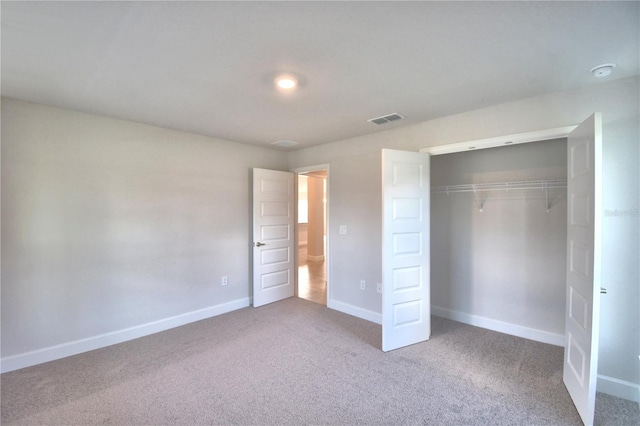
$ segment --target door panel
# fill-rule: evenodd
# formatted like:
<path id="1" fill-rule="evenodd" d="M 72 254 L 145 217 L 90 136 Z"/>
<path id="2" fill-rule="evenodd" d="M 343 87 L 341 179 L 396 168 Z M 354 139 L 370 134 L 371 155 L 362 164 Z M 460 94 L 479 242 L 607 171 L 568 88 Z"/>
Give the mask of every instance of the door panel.
<path id="1" fill-rule="evenodd" d="M 294 249 L 294 196 L 293 173 L 259 169 L 253 169 L 253 300 L 254 308 L 293 296 L 294 292 Z"/>
<path id="2" fill-rule="evenodd" d="M 567 188 L 568 211 L 567 238 L 567 279 L 565 329 L 565 350 L 563 374 L 563 380 L 585 425 L 593 425 L 597 374 L 600 300 L 601 242 L 601 217 L 602 213 L 601 194 L 601 161 L 602 141 L 601 116 L 597 112 L 575 129 L 568 137 L 568 165 Z"/>
<path id="3" fill-rule="evenodd" d="M 387 351 L 427 340 L 430 336 L 430 302 L 429 203 L 429 158 L 428 154 L 389 150 L 383 150 L 382 155 L 383 213 L 383 270 L 382 321 L 382 350 Z"/>

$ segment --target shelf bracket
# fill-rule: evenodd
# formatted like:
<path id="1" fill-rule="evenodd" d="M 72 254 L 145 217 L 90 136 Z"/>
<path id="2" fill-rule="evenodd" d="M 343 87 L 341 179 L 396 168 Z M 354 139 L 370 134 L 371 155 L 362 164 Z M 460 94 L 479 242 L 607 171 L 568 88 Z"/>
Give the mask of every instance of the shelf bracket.
<path id="1" fill-rule="evenodd" d="M 546 210 L 547 214 L 550 210 L 551 206 L 551 204 L 549 196 L 549 187 L 548 182 L 545 181 L 543 185 L 544 187 L 546 203 L 547 208 Z"/>
<path id="2" fill-rule="evenodd" d="M 483 207 L 485 202 L 481 200 L 481 199 L 478 193 L 479 192 L 476 188 L 476 185 L 472 184 L 472 188 L 475 198 L 476 202 L 478 206 L 479 212 L 483 212 Z"/>

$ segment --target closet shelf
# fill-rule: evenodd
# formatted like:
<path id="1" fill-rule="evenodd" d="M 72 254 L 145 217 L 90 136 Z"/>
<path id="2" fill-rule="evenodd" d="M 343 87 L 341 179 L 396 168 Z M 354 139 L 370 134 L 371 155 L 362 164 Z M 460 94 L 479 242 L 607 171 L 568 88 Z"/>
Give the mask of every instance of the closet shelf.
<path id="1" fill-rule="evenodd" d="M 431 193 L 444 193 L 448 194 L 452 193 L 473 192 L 480 211 L 483 211 L 483 206 L 487 199 L 481 200 L 480 193 L 488 191 L 533 190 L 539 190 L 544 191 L 546 200 L 547 212 L 551 209 L 551 204 L 549 194 L 549 189 L 566 189 L 567 185 L 567 180 L 557 180 L 539 180 L 521 181 L 486 183 L 461 184 L 457 185 L 436 186 L 431 188 Z"/>
<path id="2" fill-rule="evenodd" d="M 567 180 L 535 180 L 533 181 L 519 181 L 507 182 L 487 183 L 467 184 L 440 186 L 432 187 L 431 190 L 434 193 L 448 193 L 467 192 L 486 191 L 505 190 L 507 191 L 512 189 L 523 190 L 540 190 L 561 188 L 566 188 L 567 184 Z"/>

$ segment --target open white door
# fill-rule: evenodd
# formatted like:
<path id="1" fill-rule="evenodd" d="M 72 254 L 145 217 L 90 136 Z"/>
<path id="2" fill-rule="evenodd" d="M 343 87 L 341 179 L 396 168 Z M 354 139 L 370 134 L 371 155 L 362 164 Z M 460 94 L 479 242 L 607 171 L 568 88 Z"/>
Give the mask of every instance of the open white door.
<path id="1" fill-rule="evenodd" d="M 574 130 L 568 137 L 567 199 L 568 203 L 567 240 L 567 278 L 563 380 L 585 425 L 592 426 L 594 419 L 595 399 L 597 374 L 600 300 L 601 258 L 601 216 L 602 212 L 601 195 L 601 179 L 602 125 L 600 113 L 595 113 Z"/>
<path id="2" fill-rule="evenodd" d="M 294 296 L 294 192 L 293 173 L 261 169 L 255 168 L 253 174 L 253 306 L 256 307 Z"/>
<path id="3" fill-rule="evenodd" d="M 383 235 L 382 332 L 382 351 L 388 351 L 427 340 L 430 336 L 430 175 L 429 167 L 430 159 L 428 154 L 384 149 L 382 153 Z"/>

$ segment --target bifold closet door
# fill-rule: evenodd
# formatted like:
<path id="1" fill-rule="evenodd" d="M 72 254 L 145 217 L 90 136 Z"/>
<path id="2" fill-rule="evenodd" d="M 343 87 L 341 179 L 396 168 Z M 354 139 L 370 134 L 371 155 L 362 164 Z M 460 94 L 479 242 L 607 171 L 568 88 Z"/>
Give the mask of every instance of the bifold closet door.
<path id="1" fill-rule="evenodd" d="M 598 355 L 601 267 L 602 170 L 601 165 L 602 141 L 602 122 L 600 113 L 595 113 L 576 128 L 568 137 L 567 200 L 568 204 L 567 241 L 566 302 L 565 327 L 565 348 L 563 374 L 563 380 L 585 425 L 592 426 L 594 418 Z"/>

